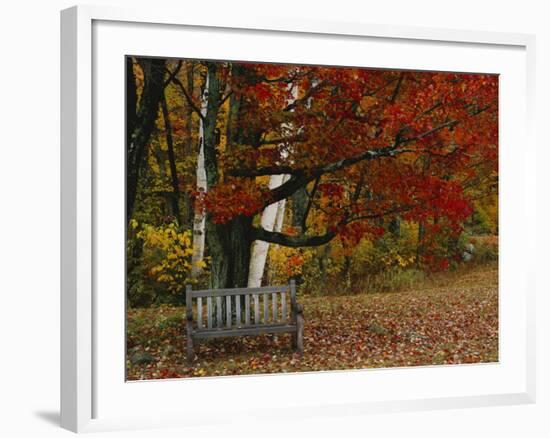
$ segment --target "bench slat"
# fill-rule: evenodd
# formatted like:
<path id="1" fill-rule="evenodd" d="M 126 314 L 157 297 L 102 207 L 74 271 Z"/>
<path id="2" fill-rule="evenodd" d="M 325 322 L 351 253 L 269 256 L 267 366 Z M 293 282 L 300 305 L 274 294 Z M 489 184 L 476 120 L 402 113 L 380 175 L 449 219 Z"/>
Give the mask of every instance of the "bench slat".
<path id="1" fill-rule="evenodd" d="M 214 297 L 231 295 L 231 296 L 239 294 L 246 295 L 248 294 L 257 295 L 267 294 L 275 292 L 283 292 L 289 290 L 289 285 L 283 285 L 279 286 L 269 286 L 258 288 L 243 288 L 221 289 L 202 290 L 192 291 L 192 297 Z"/>
<path id="2" fill-rule="evenodd" d="M 222 305 L 221 296 L 217 296 L 219 297 L 216 297 L 216 308 L 217 306 L 216 313 L 216 325 L 221 328 L 223 324 L 222 317 Z"/>
<path id="3" fill-rule="evenodd" d="M 268 316 L 269 294 L 264 294 L 263 297 L 263 323 L 266 324 L 267 324 Z"/>
<path id="4" fill-rule="evenodd" d="M 207 297 L 207 320 L 208 328 L 211 329 L 213 324 L 212 323 L 212 299 L 211 297 Z"/>
<path id="5" fill-rule="evenodd" d="M 254 324 L 258 324 L 260 322 L 259 309 L 259 295 L 253 295 L 254 305 Z"/>
<path id="6" fill-rule="evenodd" d="M 202 328 L 202 298 L 200 297 L 198 298 L 197 299 L 197 325 L 199 329 Z"/>
<path id="7" fill-rule="evenodd" d="M 235 322 L 237 328 L 243 323 L 240 296 L 241 294 L 245 296 L 244 325 L 251 327 L 258 326 L 262 324 L 267 325 L 269 321 L 273 324 L 287 322 L 290 314 L 290 324 L 294 325 L 293 311 L 288 307 L 294 308 L 296 297 L 294 282 L 290 281 L 290 285 L 280 286 L 271 286 L 260 288 L 243 288 L 191 291 L 192 297 L 197 297 L 197 329 L 203 329 L 206 325 L 209 329 L 218 328 L 216 329 L 229 328 L 233 326 L 232 314 L 233 310 L 231 297 L 235 295 Z M 206 297 L 206 304 L 207 322 L 203 321 L 202 298 Z M 252 295 L 254 312 L 253 320 L 251 316 L 250 295 Z M 225 297 L 225 312 L 223 312 L 222 297 Z M 263 311 L 260 311 L 260 298 L 263 302 Z M 280 294 L 280 314 L 279 311 L 278 294 Z M 269 303 L 269 295 L 271 295 L 271 307 Z M 287 299 L 287 293 L 290 293 L 290 300 Z M 214 297 L 216 310 L 214 311 Z"/>
<path id="8" fill-rule="evenodd" d="M 282 322 L 286 322 L 287 317 L 287 313 L 286 292 L 282 292 L 284 293 L 281 293 L 281 311 L 282 315 L 281 316 Z"/>
<path id="9" fill-rule="evenodd" d="M 293 280 L 291 280 L 291 287 L 290 291 L 291 295 L 291 318 L 292 324 L 296 324 L 296 316 L 295 312 L 296 306 L 296 294 Z"/>
<path id="10" fill-rule="evenodd" d="M 248 295 L 245 295 L 245 325 L 250 325 L 250 295 L 246 294 Z"/>
<path id="11" fill-rule="evenodd" d="M 241 288 L 197 291 L 201 293 L 193 293 L 190 285 L 186 285 L 186 307 L 187 361 L 191 364 L 195 358 L 195 353 L 193 349 L 194 339 L 212 338 L 284 333 L 291 333 L 292 339 L 292 345 L 301 356 L 303 352 L 303 311 L 296 301 L 296 288 L 295 281 L 291 278 L 289 286 L 279 287 L 275 286 L 260 288 Z M 197 330 L 193 326 L 193 297 L 197 298 Z M 245 325 L 242 326 L 241 295 L 244 295 L 245 315 Z M 206 323 L 202 313 L 203 300 L 206 296 Z M 233 314 L 232 299 L 233 295 L 235 299 L 235 324 L 232 318 Z M 253 299 L 254 317 L 252 322 L 250 295 Z M 263 310 L 260 314 L 260 299 L 263 294 Z M 280 315 L 277 294 L 280 294 Z M 225 297 L 225 312 L 222 307 L 224 302 L 221 297 Z M 223 319 L 224 313 L 226 318 L 224 323 Z M 269 304 L 271 294 L 271 307 Z"/>
<path id="12" fill-rule="evenodd" d="M 277 322 L 278 318 L 277 312 L 278 314 L 277 305 L 277 295 L 278 294 L 274 293 L 272 295 L 272 322 L 275 323 Z"/>
<path id="13" fill-rule="evenodd" d="M 257 326 L 225 329 L 216 329 L 196 331 L 193 332 L 193 337 L 197 339 L 200 338 L 210 338 L 225 337 L 247 335 L 257 335 L 267 333 L 275 333 L 296 332 L 296 326 L 287 324 L 266 325 Z"/>
<path id="14" fill-rule="evenodd" d="M 231 296 L 227 295 L 229 296 L 226 296 L 226 324 L 228 328 L 231 327 L 232 314 L 231 305 Z"/>
<path id="15" fill-rule="evenodd" d="M 235 298 L 235 306 L 236 312 L 235 310 L 236 316 L 236 325 L 238 328 L 241 324 L 241 308 L 240 295 L 236 295 Z"/>

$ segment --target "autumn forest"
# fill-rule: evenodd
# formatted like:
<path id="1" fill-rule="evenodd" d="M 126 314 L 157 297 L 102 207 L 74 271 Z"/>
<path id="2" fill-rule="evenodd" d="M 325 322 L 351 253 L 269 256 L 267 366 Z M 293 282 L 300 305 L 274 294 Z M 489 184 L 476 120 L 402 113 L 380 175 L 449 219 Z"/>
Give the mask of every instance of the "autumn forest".
<path id="1" fill-rule="evenodd" d="M 126 57 L 126 190 L 127 376 L 128 380 L 383 367 L 491 362 L 498 361 L 498 75 L 181 59 Z M 287 333 L 205 339 L 196 344 L 194 361 L 186 361 L 186 285 L 196 289 L 253 288 L 287 284 L 294 279 L 297 298 L 303 308 L 303 355 L 292 350 Z M 225 309 L 235 325 L 235 309 Z"/>

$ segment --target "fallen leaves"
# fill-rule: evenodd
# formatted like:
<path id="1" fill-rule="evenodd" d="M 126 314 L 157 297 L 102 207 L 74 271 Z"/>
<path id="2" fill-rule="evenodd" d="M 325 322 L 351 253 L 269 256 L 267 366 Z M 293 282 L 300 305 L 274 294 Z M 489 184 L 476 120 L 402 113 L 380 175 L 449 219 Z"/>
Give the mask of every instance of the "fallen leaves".
<path id="1" fill-rule="evenodd" d="M 185 333 L 183 319 L 181 324 L 165 324 L 165 320 L 176 321 L 184 313 L 182 308 L 164 306 L 155 308 L 128 310 L 127 376 L 129 380 L 310 371 L 489 362 L 498 361 L 498 270 L 496 264 L 445 277 L 447 281 L 405 292 L 323 297 L 299 297 L 305 311 L 304 354 L 301 358 L 290 348 L 290 334 L 208 340 L 195 346 L 196 360 L 191 368 L 185 362 Z"/>

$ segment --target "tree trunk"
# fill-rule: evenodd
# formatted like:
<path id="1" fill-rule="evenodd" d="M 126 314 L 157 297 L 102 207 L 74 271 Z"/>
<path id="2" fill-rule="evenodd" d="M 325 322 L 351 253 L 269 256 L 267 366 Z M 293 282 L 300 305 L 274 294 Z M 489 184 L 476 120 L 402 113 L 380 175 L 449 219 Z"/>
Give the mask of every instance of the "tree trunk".
<path id="1" fill-rule="evenodd" d="M 253 243 L 248 280 L 248 287 L 260 287 L 265 267 L 269 246 L 268 242 L 258 240 Z M 286 201 L 287 200 L 283 199 L 278 202 L 267 206 L 262 213 L 261 222 L 261 226 L 266 230 L 280 232 L 283 224 Z M 289 175 L 271 175 L 269 182 L 269 189 L 272 190 L 282 185 L 289 179 Z M 290 87 L 293 97 L 288 103 L 289 104 L 295 101 L 297 97 L 297 87 L 290 83 Z"/>
<path id="2" fill-rule="evenodd" d="M 126 141 L 129 146 L 136 123 L 137 105 L 137 86 L 134 71 L 134 61 L 132 57 L 128 56 L 126 58 Z"/>
<path id="3" fill-rule="evenodd" d="M 176 168 L 174 148 L 170 118 L 165 94 L 163 93 L 161 100 L 161 105 L 165 128 L 169 163 L 171 176 L 172 192 L 171 200 L 172 212 L 180 226 L 182 223 L 180 214 L 179 203 L 180 195 L 179 188 L 179 182 Z"/>
<path id="4" fill-rule="evenodd" d="M 193 244 L 192 265 L 191 278 L 197 278 L 202 271 L 202 263 L 204 258 L 205 240 L 205 234 L 206 216 L 204 208 L 195 208 L 193 223 Z M 205 85 L 201 98 L 201 107 L 200 109 L 202 117 L 199 121 L 199 141 L 196 173 L 197 189 L 200 193 L 206 194 L 208 188 L 206 171 L 205 166 L 204 143 L 204 127 L 203 118 L 207 115 L 209 79 L 209 74 L 207 74 Z"/>
<path id="5" fill-rule="evenodd" d="M 286 199 L 284 199 L 278 202 L 278 204 L 277 213 L 274 228 L 274 232 L 281 232 L 283 227 L 285 214 L 286 204 Z M 283 178 L 282 183 L 284 184 L 291 177 L 288 175 L 284 175 Z"/>
<path id="6" fill-rule="evenodd" d="M 216 126 L 217 118 L 221 102 L 221 97 L 219 88 L 218 67 L 216 62 L 207 62 L 208 74 L 208 79 L 206 113 L 203 120 L 204 152 L 204 164 L 206 172 L 207 183 L 208 187 L 213 187 L 218 181 L 217 153 L 216 148 L 217 143 Z"/>
<path id="7" fill-rule="evenodd" d="M 423 243 L 425 235 L 425 223 L 422 219 L 418 224 L 417 246 L 416 251 L 416 261 L 417 267 L 420 267 L 421 263 L 421 259 L 423 252 Z"/>
<path id="8" fill-rule="evenodd" d="M 246 222 L 238 217 L 227 224 L 215 224 L 210 214 L 206 214 L 206 240 L 212 261 L 211 262 L 210 288 L 216 288 L 231 287 L 230 284 L 235 282 L 234 278 L 238 273 L 234 260 L 239 260 L 242 252 L 241 246 L 243 242 L 238 240 L 243 238 L 243 230 L 252 226 L 251 218 L 246 218 L 250 223 L 246 227 Z M 217 118 L 221 102 L 221 97 L 219 87 L 219 79 L 217 75 L 217 64 L 213 62 L 206 62 L 208 71 L 206 91 L 207 89 L 206 109 L 201 120 L 204 158 L 204 167 L 206 178 L 206 184 L 208 188 L 214 187 L 218 180 L 217 156 L 216 149 L 217 142 L 216 129 Z M 249 248 L 243 253 L 246 258 Z"/>
<path id="9" fill-rule="evenodd" d="M 190 154 L 194 151 L 193 134 L 193 110 L 191 105 L 187 104 L 186 125 L 187 138 L 185 154 Z M 194 61 L 186 61 L 187 84 L 187 89 L 191 97 L 195 96 L 194 95 Z"/>
<path id="10" fill-rule="evenodd" d="M 127 116 L 127 129 L 130 134 L 127 140 L 127 203 L 126 208 L 127 222 L 132 217 L 137 191 L 139 175 L 145 162 L 145 148 L 149 141 L 155 125 L 159 105 L 164 87 L 163 79 L 165 61 L 160 59 L 139 59 L 138 61 L 143 71 L 144 77 L 144 83 L 138 108 L 132 114 L 131 107 L 134 103 L 137 94 L 135 88 L 135 77 L 133 80 L 133 64 L 127 60 L 127 78 L 129 78 L 127 86 L 127 95 L 128 99 L 127 108 L 130 112 Z"/>
<path id="11" fill-rule="evenodd" d="M 251 256 L 252 217 L 242 216 L 238 216 L 226 224 L 216 224 L 211 221 L 207 221 L 207 227 L 206 231 L 208 242 L 208 248 L 212 259 L 210 288 L 222 288 L 243 287 L 247 286 L 249 267 Z"/>
<path id="12" fill-rule="evenodd" d="M 210 288 L 246 287 L 248 282 L 253 230 L 253 217 L 239 216 L 224 224 L 215 224 L 210 215 L 207 215 L 206 226 L 206 237 L 209 253 L 212 260 L 211 265 Z M 216 75 L 217 67 L 215 63 L 207 63 L 210 81 L 208 88 L 208 102 L 204 125 L 205 168 L 207 177 L 208 187 L 214 186 L 218 181 L 218 175 L 216 151 L 216 120 L 221 101 L 218 79 Z M 231 96 L 227 128 L 228 149 L 240 141 L 243 133 L 240 112 L 241 98 L 235 95 Z M 240 75 L 240 70 L 231 71 L 233 75 Z"/>
<path id="13" fill-rule="evenodd" d="M 301 233 L 305 231 L 303 225 L 305 221 L 305 214 L 308 203 L 308 196 L 306 187 L 302 187 L 295 192 L 291 197 L 292 203 L 291 202 L 292 212 L 292 226 L 296 228 L 300 229 Z"/>
<path id="14" fill-rule="evenodd" d="M 421 264 L 421 260 L 424 250 L 424 246 L 425 232 L 426 224 L 425 219 L 419 220 L 418 227 L 417 245 L 416 254 L 416 264 L 419 269 Z M 422 175 L 426 175 L 429 170 L 431 163 L 431 155 L 426 156 L 422 157 Z"/>
<path id="15" fill-rule="evenodd" d="M 196 144 L 193 140 L 193 110 L 191 105 L 187 104 L 186 125 L 187 141 L 185 142 L 183 158 L 186 158 L 199 153 L 196 148 Z M 189 228 L 193 228 L 194 215 L 192 199 L 189 193 L 184 193 L 183 200 L 183 208 L 182 215 L 184 224 L 190 224 Z M 189 91 L 190 96 L 194 96 L 194 61 L 186 61 L 187 77 L 187 88 Z"/>
<path id="16" fill-rule="evenodd" d="M 247 287 L 252 242 L 251 238 L 253 217 L 239 216 L 225 224 L 215 224 L 210 221 L 207 222 L 208 249 L 212 258 L 211 279 L 211 287 L 215 288 L 234 287 Z M 242 96 L 233 93 L 230 98 L 227 119 L 226 136 L 227 140 L 226 151 L 230 151 L 243 141 L 243 135 L 241 113 Z M 230 74 L 234 77 L 238 77 L 244 73 L 240 66 L 233 66 Z"/>
<path id="17" fill-rule="evenodd" d="M 388 229 L 393 236 L 397 238 L 401 238 L 401 221 L 399 217 L 395 217 L 390 220 L 390 221 L 388 225 Z"/>
<path id="18" fill-rule="evenodd" d="M 258 240 L 253 243 L 252 247 L 248 281 L 248 287 L 260 287 L 263 274 L 269 246 L 268 242 Z M 268 231 L 274 231 L 277 219 L 279 204 L 284 201 L 280 201 L 267 206 L 262 213 L 261 220 L 261 227 Z M 269 188 L 272 189 L 280 186 L 283 182 L 284 175 L 271 175 L 269 182 Z"/>
<path id="19" fill-rule="evenodd" d="M 347 255 L 344 256 L 343 270 L 343 274 L 347 291 L 348 292 L 350 292 L 352 283 L 351 280 L 351 260 L 352 260 L 351 256 Z"/>

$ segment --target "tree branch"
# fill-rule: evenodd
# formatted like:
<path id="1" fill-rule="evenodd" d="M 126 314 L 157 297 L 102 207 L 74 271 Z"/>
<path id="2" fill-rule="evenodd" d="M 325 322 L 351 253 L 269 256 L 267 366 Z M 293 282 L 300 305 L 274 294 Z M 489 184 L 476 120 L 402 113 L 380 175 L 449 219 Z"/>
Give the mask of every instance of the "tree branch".
<path id="1" fill-rule="evenodd" d="M 296 236 L 287 235 L 279 232 L 268 231 L 260 227 L 254 227 L 252 232 L 254 240 L 261 240 L 267 242 L 289 247 L 308 247 L 324 245 L 334 239 L 338 234 L 334 231 L 329 231 L 321 235 L 308 236 L 303 234 Z M 397 208 L 381 213 L 359 216 L 352 218 L 345 218 L 338 224 L 341 226 L 360 220 L 373 219 L 402 212 L 408 211 L 416 206 L 411 205 Z"/>
<path id="2" fill-rule="evenodd" d="M 180 88 L 192 110 L 203 120 L 205 119 L 205 118 L 198 107 L 195 103 L 185 87 L 182 83 L 178 78 L 174 76 L 174 77 L 171 78 L 172 83 L 173 82 Z"/>
<path id="3" fill-rule="evenodd" d="M 164 82 L 164 88 L 171 82 L 172 82 L 179 72 L 182 66 L 182 61 L 180 60 L 177 65 L 175 70 L 172 73 L 167 67 L 166 70 L 169 75 L 169 76 Z"/>
<path id="4" fill-rule="evenodd" d="M 311 181 L 321 174 L 334 172 L 362 161 L 366 161 L 383 157 L 394 157 L 403 153 L 415 152 L 410 149 L 400 149 L 399 146 L 415 141 L 420 140 L 443 129 L 453 127 L 460 123 L 458 121 L 452 120 L 442 124 L 414 137 L 396 139 L 394 144 L 383 148 L 367 150 L 357 155 L 339 160 L 328 165 L 316 168 L 308 169 L 297 169 L 287 165 L 281 165 L 267 166 L 254 169 L 232 169 L 226 173 L 231 176 L 246 177 L 252 178 L 259 176 L 286 174 L 297 176 L 309 175 L 307 182 Z M 292 179 L 287 182 L 291 182 Z"/>
<path id="5" fill-rule="evenodd" d="M 286 174 L 296 175 L 300 175 L 304 173 L 303 171 L 295 169 L 288 165 L 275 165 L 271 166 L 265 166 L 260 168 L 254 169 L 246 169 L 236 168 L 227 170 L 226 173 L 229 176 L 237 177 L 254 178 L 258 176 L 264 176 Z"/>
<path id="6" fill-rule="evenodd" d="M 233 90 L 231 90 L 227 92 L 227 94 L 223 97 L 222 97 L 220 102 L 220 106 L 222 106 L 229 97 L 233 94 Z"/>
<path id="7" fill-rule="evenodd" d="M 415 208 L 417 205 L 407 205 L 398 207 L 378 213 L 367 214 L 350 218 L 344 223 L 347 224 L 358 221 L 363 220 L 374 219 L 378 219 L 386 216 L 390 216 L 396 214 L 407 212 Z"/>
<path id="8" fill-rule="evenodd" d="M 296 143 L 305 140 L 305 138 L 304 134 L 296 134 L 296 135 L 284 137 L 279 137 L 267 140 L 262 140 L 260 141 L 260 145 L 264 145 L 279 144 L 287 142 L 291 142 Z"/>
<path id="9" fill-rule="evenodd" d="M 321 88 L 327 84 L 327 81 L 320 81 L 320 82 L 313 86 L 299 99 L 294 100 L 293 102 L 286 106 L 283 110 L 284 112 L 290 111 L 296 108 L 299 104 L 303 102 L 307 102 L 309 98 L 313 96 L 317 90 Z"/>
<path id="10" fill-rule="evenodd" d="M 319 246 L 329 242 L 337 235 L 334 231 L 330 231 L 322 235 L 310 236 L 303 235 L 297 236 L 292 236 L 277 232 L 268 231 L 262 228 L 254 227 L 253 230 L 253 239 L 295 248 L 298 247 L 304 247 Z"/>
<path id="11" fill-rule="evenodd" d="M 363 94 L 362 96 L 365 97 L 370 97 L 374 96 L 385 88 L 390 85 L 398 79 L 395 78 L 393 78 L 381 86 L 374 90 Z"/>
<path id="12" fill-rule="evenodd" d="M 320 176 L 318 176 L 315 180 L 314 186 L 313 186 L 311 194 L 308 194 L 308 202 L 303 218 L 301 226 L 302 232 L 305 232 L 307 229 L 307 219 L 309 215 L 313 201 L 314 197 L 315 197 L 318 185 L 320 180 Z M 307 194 L 307 189 L 306 192 Z"/>
<path id="13" fill-rule="evenodd" d="M 401 88 L 404 78 L 404 72 L 401 72 L 400 74 L 395 88 L 390 99 L 390 102 L 393 103 L 395 102 L 397 98 Z"/>
<path id="14" fill-rule="evenodd" d="M 409 143 L 413 141 L 420 140 L 441 130 L 446 128 L 450 128 L 455 126 L 459 124 L 460 122 L 456 120 L 451 120 L 435 127 L 423 133 L 413 137 L 407 138 L 402 139 L 400 142 L 402 144 Z"/>

